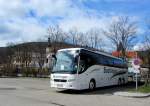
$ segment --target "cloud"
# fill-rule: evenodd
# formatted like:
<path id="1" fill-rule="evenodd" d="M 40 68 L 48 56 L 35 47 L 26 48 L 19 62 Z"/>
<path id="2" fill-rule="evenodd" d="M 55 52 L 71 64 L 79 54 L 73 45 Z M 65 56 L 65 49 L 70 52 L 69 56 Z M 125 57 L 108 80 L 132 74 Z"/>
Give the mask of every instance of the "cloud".
<path id="1" fill-rule="evenodd" d="M 98 2 L 104 2 L 115 3 L 113 2 L 117 3 L 115 2 L 121 2 L 125 3 L 130 2 L 139 2 L 139 0 L 79 0 L 85 2 L 85 1 Z M 142 0 L 145 1 L 149 1 L 147 0 Z"/>
<path id="2" fill-rule="evenodd" d="M 11 18 L 22 17 L 26 14 L 27 10 L 26 6 L 23 2 L 22 0 L 14 0 L 8 1 L 4 0 L 0 0 L 0 19 L 7 19 Z"/>
<path id="3" fill-rule="evenodd" d="M 133 50 L 138 51 L 142 51 L 147 49 L 146 46 L 146 44 L 144 43 L 137 43 L 133 48 Z"/>
<path id="4" fill-rule="evenodd" d="M 40 38 L 44 38 L 46 34 L 46 30 L 49 25 L 59 24 L 62 28 L 66 31 L 73 27 L 76 27 L 81 31 L 85 32 L 92 28 L 107 28 L 108 24 L 113 20 L 119 15 L 123 15 L 125 14 L 116 13 L 111 11 L 107 12 L 103 10 L 100 9 L 96 10 L 85 5 L 83 4 L 86 2 L 94 2 L 96 3 L 100 1 L 105 1 L 110 2 L 110 0 L 0 0 L 0 46 L 4 46 L 9 42 L 16 42 L 31 41 L 36 40 Z M 106 39 L 105 35 L 101 35 L 102 38 L 107 40 L 107 45 L 109 41 Z M 134 20 L 139 20 L 135 16 Z M 142 32 L 142 29 L 139 31 Z M 114 0 L 112 1 L 116 1 L 118 0 Z"/>
<path id="5" fill-rule="evenodd" d="M 1 0 L 0 3 L 0 20 L 3 24 L 0 25 L 0 38 L 1 42 L 5 42 L 5 44 L 1 45 L 0 46 L 2 46 L 9 42 L 14 41 L 12 42 L 25 41 L 30 41 L 35 40 L 42 37 L 46 35 L 46 29 L 48 25 L 53 24 L 60 24 L 65 30 L 70 28 L 76 26 L 82 31 L 85 31 L 93 27 L 104 26 L 102 20 L 99 20 L 100 15 L 95 11 L 73 2 L 72 0 L 43 0 L 45 1 L 37 0 L 17 0 L 9 1 L 9 5 L 6 0 Z"/>
<path id="6" fill-rule="evenodd" d="M 79 16 L 77 19 L 76 17 L 72 18 L 68 19 L 68 18 L 61 21 L 60 20 L 60 25 L 64 30 L 68 31 L 70 28 L 75 27 L 80 31 L 85 32 L 91 29 L 92 28 L 100 28 L 98 29 L 103 28 L 105 28 L 108 23 L 108 21 L 109 19 L 105 17 L 104 19 L 104 17 L 100 19 L 97 17 L 93 17 Z"/>
<path id="7" fill-rule="evenodd" d="M 71 6 L 72 5 L 70 1 L 68 0 L 42 0 L 44 1 L 40 0 L 29 0 L 28 7 L 34 10 L 35 10 L 38 16 L 41 17 L 46 15 L 47 16 L 63 16 L 68 15 L 66 14 L 68 10 Z"/>
<path id="8" fill-rule="evenodd" d="M 2 24 L 1 25 L 0 27 L 4 28 L 0 30 L 3 30 L 1 31 L 0 32 L 0 40 L 4 42 L 5 40 L 5 43 L 0 46 L 3 46 L 9 42 L 15 42 L 15 43 L 19 42 L 28 41 L 32 41 L 36 40 L 41 37 L 43 37 L 47 34 L 44 33 L 46 33 L 46 29 L 40 25 L 36 19 L 30 18 L 31 19 L 21 20 L 23 19 L 18 19 L 14 22 L 6 22 Z"/>

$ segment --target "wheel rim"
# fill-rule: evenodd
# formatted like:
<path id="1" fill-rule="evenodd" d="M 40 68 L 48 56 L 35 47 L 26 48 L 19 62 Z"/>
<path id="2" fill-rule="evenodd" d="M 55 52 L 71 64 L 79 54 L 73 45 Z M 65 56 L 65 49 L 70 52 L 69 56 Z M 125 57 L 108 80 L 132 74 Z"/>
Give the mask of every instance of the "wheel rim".
<path id="1" fill-rule="evenodd" d="M 118 85 L 121 85 L 121 80 L 119 79 L 118 81 Z"/>
<path id="2" fill-rule="evenodd" d="M 90 84 L 90 89 L 94 89 L 95 86 L 93 81 L 91 81 Z"/>
<path id="3" fill-rule="evenodd" d="M 125 84 L 125 79 L 123 79 L 123 84 Z"/>

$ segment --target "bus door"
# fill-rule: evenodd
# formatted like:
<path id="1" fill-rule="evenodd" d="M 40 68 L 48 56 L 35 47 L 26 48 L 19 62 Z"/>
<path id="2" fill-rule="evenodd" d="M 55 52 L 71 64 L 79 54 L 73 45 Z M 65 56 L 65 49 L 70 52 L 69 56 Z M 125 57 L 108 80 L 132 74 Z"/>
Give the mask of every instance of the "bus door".
<path id="1" fill-rule="evenodd" d="M 88 59 L 87 61 L 88 58 L 86 54 L 81 53 L 78 58 L 78 73 L 77 71 L 79 79 L 80 83 L 79 81 L 81 88 L 85 88 L 86 87 L 87 88 L 88 79 L 89 75 L 88 77 L 89 74 L 85 71 L 88 69 Z"/>

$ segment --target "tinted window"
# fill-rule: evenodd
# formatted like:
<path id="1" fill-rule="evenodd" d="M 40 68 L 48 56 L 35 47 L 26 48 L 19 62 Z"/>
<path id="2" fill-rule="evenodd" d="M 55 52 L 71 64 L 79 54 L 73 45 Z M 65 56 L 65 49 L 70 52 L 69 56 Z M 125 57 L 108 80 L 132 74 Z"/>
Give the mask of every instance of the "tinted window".
<path id="1" fill-rule="evenodd" d="M 79 68 L 79 74 L 84 72 L 85 71 L 91 66 L 94 64 L 93 60 L 94 60 L 91 55 L 90 55 L 86 53 L 80 53 L 80 57 Z"/>
<path id="2" fill-rule="evenodd" d="M 86 56 L 90 58 L 90 63 L 91 61 L 90 66 L 93 65 L 98 65 L 98 64 L 110 66 L 119 67 L 126 67 L 126 65 L 124 61 L 120 59 L 110 57 L 100 54 L 99 54 L 92 52 L 84 50 L 81 50 L 81 53 L 88 55 Z"/>

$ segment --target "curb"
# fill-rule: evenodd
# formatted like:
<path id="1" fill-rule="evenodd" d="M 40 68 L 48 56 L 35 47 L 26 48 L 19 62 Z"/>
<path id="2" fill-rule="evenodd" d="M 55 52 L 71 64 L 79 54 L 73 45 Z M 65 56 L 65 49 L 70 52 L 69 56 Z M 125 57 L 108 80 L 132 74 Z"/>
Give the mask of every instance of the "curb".
<path id="1" fill-rule="evenodd" d="M 143 93 L 129 92 L 116 92 L 112 94 L 115 94 L 113 95 L 119 96 L 128 97 L 139 98 L 143 98 L 150 97 L 150 93 Z"/>

